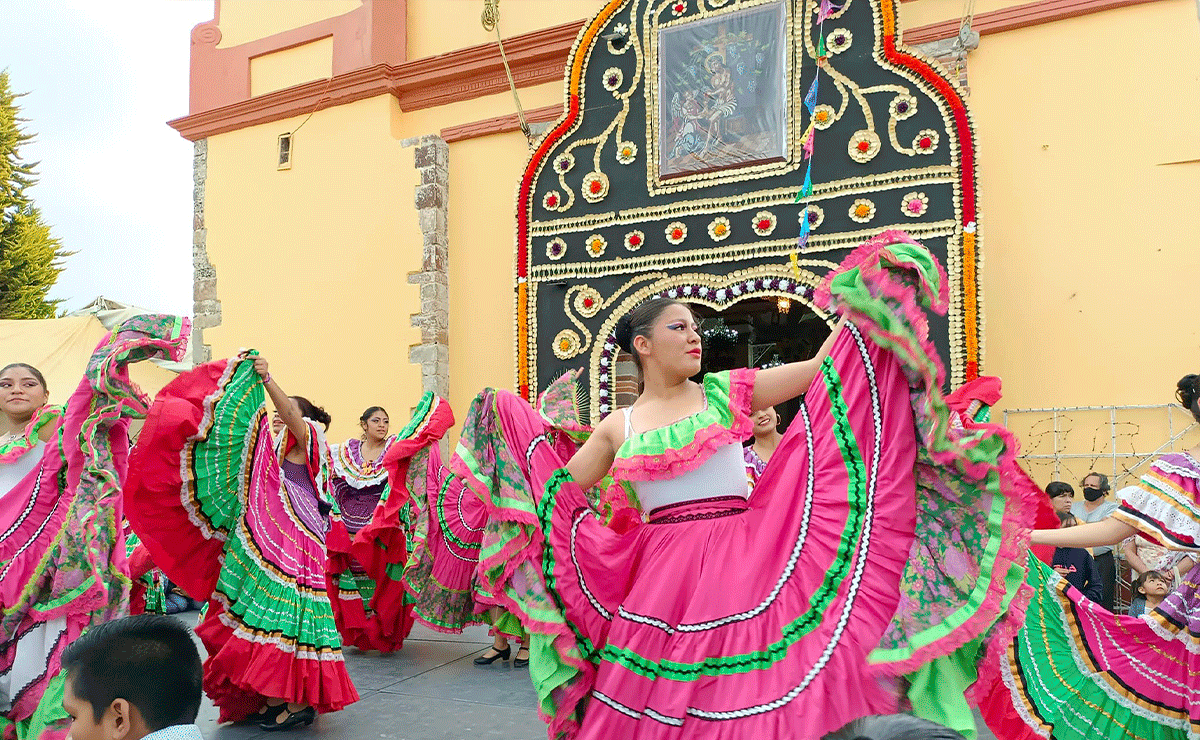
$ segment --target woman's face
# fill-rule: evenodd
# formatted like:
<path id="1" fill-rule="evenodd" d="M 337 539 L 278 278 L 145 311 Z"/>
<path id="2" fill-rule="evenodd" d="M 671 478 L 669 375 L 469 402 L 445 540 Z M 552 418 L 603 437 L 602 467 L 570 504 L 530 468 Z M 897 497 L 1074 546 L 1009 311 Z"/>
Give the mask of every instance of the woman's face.
<path id="1" fill-rule="evenodd" d="M 367 420 L 360 422 L 362 428 L 368 439 L 378 442 L 383 440 L 388 436 L 390 422 L 386 413 L 381 410 L 376 410 Z"/>
<path id="2" fill-rule="evenodd" d="M 1170 584 L 1167 579 L 1155 576 L 1151 576 L 1144 581 L 1142 589 L 1146 596 L 1157 597 L 1165 597 L 1170 588 Z"/>
<path id="3" fill-rule="evenodd" d="M 11 417 L 22 418 L 32 415 L 34 411 L 47 403 L 48 397 L 46 389 L 33 373 L 26 368 L 19 366 L 7 369 L 0 377 L 0 411 Z"/>
<path id="4" fill-rule="evenodd" d="M 277 410 L 273 412 L 271 426 L 273 434 L 277 435 L 285 428 L 285 423 Z M 300 416 L 301 414 L 299 405 L 293 398 L 289 398 L 288 401 L 295 415 Z"/>
<path id="5" fill-rule="evenodd" d="M 755 436 L 769 435 L 771 432 L 775 431 L 779 422 L 779 417 L 774 407 L 768 407 L 754 413 L 751 418 L 753 423 L 753 432 Z"/>
<path id="6" fill-rule="evenodd" d="M 694 375 L 700 371 L 702 355 L 701 339 L 698 331 L 699 327 L 689 309 L 683 305 L 673 304 L 664 309 L 655 323 L 646 346 L 646 351 L 642 357 L 652 358 L 662 366 L 664 370 L 687 377 Z M 634 342 L 645 341 L 644 337 L 638 337 Z"/>
<path id="7" fill-rule="evenodd" d="M 1051 499 L 1053 507 L 1056 513 L 1065 513 L 1069 512 L 1074 501 L 1073 493 L 1069 492 L 1063 492 Z"/>

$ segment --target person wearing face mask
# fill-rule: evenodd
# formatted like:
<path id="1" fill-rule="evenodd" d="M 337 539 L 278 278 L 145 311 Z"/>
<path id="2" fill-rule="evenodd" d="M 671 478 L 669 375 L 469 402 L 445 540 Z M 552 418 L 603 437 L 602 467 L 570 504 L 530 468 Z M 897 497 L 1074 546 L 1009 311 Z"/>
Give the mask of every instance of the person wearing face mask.
<path id="1" fill-rule="evenodd" d="M 1129 738 L 1181 740 L 1197 737 L 1200 713 L 1200 571 L 1192 567 L 1168 594 L 1169 574 L 1149 570 L 1136 585 L 1147 601 L 1142 617 L 1114 614 L 1065 586 L 1063 577 L 1031 556 L 1026 581 L 1032 592 L 1023 623 L 1006 644 L 996 646 L 982 663 L 974 694 L 993 734 L 1006 740 L 1125 740 Z M 1031 543 L 1062 548 L 1087 548 L 1116 544 L 1137 533 L 1175 551 L 1200 553 L 1200 443 L 1187 449 L 1165 452 L 1146 465 L 1141 476 L 1119 490 L 1119 507 L 1103 520 L 1063 529 L 1034 529 Z M 1179 380 L 1175 388 L 1177 401 L 1200 424 L 1200 375 L 1190 373 Z M 1103 477 L 1088 475 L 1084 485 L 1103 491 Z"/>
<path id="2" fill-rule="evenodd" d="M 1082 524 L 1102 521 L 1119 508 L 1119 503 L 1107 498 L 1110 488 L 1108 477 L 1104 474 L 1092 471 L 1081 480 L 1084 501 L 1075 501 L 1071 508 L 1071 514 Z M 1100 546 L 1090 549 L 1100 574 L 1103 588 L 1103 594 L 1099 602 L 1106 610 L 1113 611 L 1116 577 L 1116 564 L 1113 546 Z"/>
<path id="3" fill-rule="evenodd" d="M 208 601 L 196 633 L 205 645 L 204 689 L 220 710 L 220 721 L 250 721 L 271 732 L 311 724 L 319 713 L 337 711 L 359 699 L 344 664 L 341 640 L 328 595 L 326 535 L 340 524 L 340 513 L 328 490 L 329 452 L 324 439 L 330 415 L 304 397 L 287 395 L 271 375 L 267 360 L 251 350 L 231 359 L 207 363 L 179 376 L 159 393 L 143 427 L 125 490 L 128 519 L 157 566 L 192 597 Z M 265 402 L 268 395 L 275 409 L 271 436 Z"/>
<path id="4" fill-rule="evenodd" d="M 426 393 L 416 408 L 412 419 L 398 434 L 391 434 L 388 414 L 381 406 L 370 406 L 359 418 L 362 437 L 335 446 L 332 451 L 332 492 L 342 514 L 341 522 L 334 522 L 327 538 L 330 599 L 343 641 L 362 650 L 392 652 L 401 649 L 413 625 L 413 601 L 404 584 L 400 573 L 413 549 L 414 526 L 418 517 L 417 496 L 409 491 L 410 470 L 415 483 L 427 479 L 431 450 L 455 421 L 447 402 L 431 393 Z"/>

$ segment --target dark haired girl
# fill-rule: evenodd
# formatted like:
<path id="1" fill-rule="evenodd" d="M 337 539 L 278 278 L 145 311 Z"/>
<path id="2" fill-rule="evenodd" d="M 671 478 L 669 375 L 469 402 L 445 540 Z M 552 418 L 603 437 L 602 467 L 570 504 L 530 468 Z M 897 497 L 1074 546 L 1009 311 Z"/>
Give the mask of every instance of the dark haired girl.
<path id="1" fill-rule="evenodd" d="M 987 723 L 999 737 L 1018 739 L 1053 737 L 1059 740 L 1115 740 L 1119 738 L 1194 738 L 1200 731 L 1200 569 L 1190 569 L 1179 586 L 1140 618 L 1116 615 L 1064 588 L 1058 576 L 1041 563 L 1032 560 L 1027 582 L 1035 589 L 1025 623 L 1006 650 L 994 651 L 988 664 L 988 691 L 976 691 L 985 697 Z M 1102 521 L 1056 530 L 1034 530 L 1033 543 L 1078 548 L 1111 545 L 1137 533 L 1174 550 L 1200 552 L 1200 444 L 1186 451 L 1163 454 L 1152 462 L 1143 476 L 1118 492 L 1119 507 Z M 1188 374 L 1177 383 L 1177 399 L 1200 422 L 1200 377 Z M 1164 580 L 1149 574 L 1139 584 L 1152 584 L 1155 598 L 1165 589 Z M 1093 487 L 1102 491 L 1103 481 L 1092 481 Z"/>
<path id="2" fill-rule="evenodd" d="M 208 363 L 178 377 L 159 394 L 143 428 L 125 491 L 130 522 L 158 566 L 191 597 L 208 600 L 205 616 L 195 631 L 206 647 L 204 689 L 220 710 L 220 721 L 258 721 L 264 730 L 282 730 L 313 722 L 318 712 L 335 711 L 359 699 L 344 666 L 340 638 L 327 591 L 325 538 L 331 526 L 340 526 L 340 515 L 329 494 L 329 452 L 324 438 L 330 415 L 304 397 L 287 395 L 271 375 L 267 360 L 252 351 L 230 360 Z M 278 437 L 273 440 L 267 424 L 265 397 L 271 398 Z"/>
<path id="3" fill-rule="evenodd" d="M 48 388 L 42 373 L 32 366 L 24 363 L 12 363 L 0 369 L 0 467 L 0 492 L 6 488 L 5 481 L 14 483 L 24 476 L 40 456 L 36 454 L 51 437 L 62 414 L 62 407 L 48 406 Z M 16 463 L 23 457 L 27 461 L 17 475 Z"/>
<path id="4" fill-rule="evenodd" d="M 46 382 L 38 370 L 22 363 L 0 369 L 0 428 L 7 439 L 0 443 L 0 637 L 0 735 L 9 740 L 63 740 L 71 727 L 62 705 L 64 681 L 60 658 L 65 647 L 90 627 L 124 615 L 129 610 L 129 579 L 122 526 L 121 484 L 127 469 L 130 421 L 144 415 L 149 403 L 129 380 L 128 363 L 155 358 L 178 360 L 186 344 L 187 322 L 174 316 L 142 315 L 118 325 L 97 347 L 81 381 L 63 410 L 46 408 Z"/>
<path id="5" fill-rule="evenodd" d="M 634 309 L 615 334 L 640 367 L 644 390 L 633 405 L 602 418 L 577 453 L 564 455 L 541 415 L 513 394 L 490 390 L 478 397 L 459 444 L 459 456 L 479 462 L 469 483 L 493 508 L 479 573 L 531 635 L 531 674 L 554 738 L 817 738 L 863 715 L 897 710 L 896 679 L 945 658 L 943 668 L 915 677 L 912 701 L 926 711 L 955 694 L 963 707 L 952 719 L 974 726 L 963 697 L 982 640 L 1003 617 L 1019 582 L 1009 583 L 1019 547 L 1024 494 L 1009 487 L 1016 470 L 1002 467 L 1011 437 L 994 425 L 949 423 L 936 356 L 922 339 L 929 329 L 919 305 L 945 307 L 938 268 L 926 250 L 893 231 L 863 246 L 818 293 L 818 304 L 849 316 L 810 360 L 762 370 L 736 369 L 691 380 L 701 369 L 703 349 L 693 311 L 676 301 L 658 298 Z M 752 432 L 753 413 L 804 393 L 799 415 L 781 439 L 752 493 L 747 491 L 742 443 Z M 624 495 L 596 499 L 589 490 L 609 476 Z M 626 502 L 610 516 L 606 504 Z"/>
<path id="6" fill-rule="evenodd" d="M 454 422 L 447 402 L 427 392 L 415 410 L 411 421 L 397 434 L 389 434 L 390 420 L 382 406 L 368 407 L 359 418 L 362 436 L 332 448 L 332 492 L 342 514 L 341 524 L 335 523 L 328 539 L 330 598 L 344 642 L 364 650 L 395 651 L 401 648 L 413 625 L 413 601 L 406 590 L 401 573 L 413 548 L 414 527 L 425 490 L 408 491 L 409 481 L 425 481 L 431 464 L 430 451 Z"/>

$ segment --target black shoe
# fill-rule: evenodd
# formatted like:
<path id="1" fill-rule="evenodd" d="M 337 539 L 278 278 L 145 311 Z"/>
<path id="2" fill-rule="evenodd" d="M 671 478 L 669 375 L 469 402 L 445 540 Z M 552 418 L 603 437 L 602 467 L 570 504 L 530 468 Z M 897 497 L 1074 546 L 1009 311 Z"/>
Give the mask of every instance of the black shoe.
<path id="1" fill-rule="evenodd" d="M 507 661 L 511 654 L 511 646 L 499 650 L 494 647 L 490 648 L 497 653 L 489 657 L 483 654 L 473 660 L 476 665 L 489 665 L 495 662 L 496 660 Z"/>
<path id="2" fill-rule="evenodd" d="M 296 712 L 287 712 L 285 709 L 286 716 L 282 722 L 276 720 L 264 721 L 259 725 L 263 730 L 270 731 L 285 731 L 302 724 L 307 726 L 313 723 L 317 715 L 315 708 L 310 706 Z"/>
<path id="3" fill-rule="evenodd" d="M 240 721 L 246 723 L 254 723 L 273 722 L 286 708 L 286 702 L 278 705 L 264 705 L 262 709 L 255 713 Z"/>
<path id="4" fill-rule="evenodd" d="M 513 662 L 513 667 L 519 668 L 528 666 L 530 662 L 528 658 L 522 658 L 514 657 Z"/>

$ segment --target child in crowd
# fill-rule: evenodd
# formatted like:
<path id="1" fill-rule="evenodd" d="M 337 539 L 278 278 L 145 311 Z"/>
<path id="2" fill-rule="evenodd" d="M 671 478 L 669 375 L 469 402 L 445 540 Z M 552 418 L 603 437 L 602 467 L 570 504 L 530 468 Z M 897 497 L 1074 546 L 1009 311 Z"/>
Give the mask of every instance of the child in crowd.
<path id="1" fill-rule="evenodd" d="M 1139 617 L 1152 611 L 1163 601 L 1172 588 L 1171 577 L 1162 571 L 1148 570 L 1140 576 L 1133 585 L 1134 598 L 1130 606 L 1129 615 Z"/>
<path id="2" fill-rule="evenodd" d="M 1055 571 L 1090 600 L 1099 603 L 1103 594 L 1103 587 L 1099 570 L 1092 556 L 1087 549 L 1057 547 L 1051 564 Z M 1062 528 L 1074 527 L 1078 523 L 1074 515 L 1068 512 L 1058 512 Z"/>
<path id="3" fill-rule="evenodd" d="M 70 732 L 71 740 L 201 740 L 201 733 L 194 723 L 200 707 L 202 674 L 201 661 L 190 630 L 174 618 L 155 614 L 140 614 L 101 624 L 91 628 L 65 649 L 61 662 L 67 674 L 62 704 L 72 721 Z"/>

